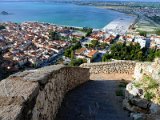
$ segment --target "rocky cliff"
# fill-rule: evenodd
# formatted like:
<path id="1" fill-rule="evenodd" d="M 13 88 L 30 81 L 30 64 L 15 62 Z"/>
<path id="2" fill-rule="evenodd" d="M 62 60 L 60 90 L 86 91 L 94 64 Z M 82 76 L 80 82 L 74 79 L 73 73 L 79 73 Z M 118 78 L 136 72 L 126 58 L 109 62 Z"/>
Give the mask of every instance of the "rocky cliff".
<path id="1" fill-rule="evenodd" d="M 148 62 L 140 63 L 136 63 L 134 74 L 134 80 L 130 83 L 127 85 L 126 89 L 125 98 L 123 102 L 123 104 L 124 108 L 131 112 L 131 116 L 135 119 L 133 120 L 160 120 L 160 60 L 156 58 L 155 62 Z"/>

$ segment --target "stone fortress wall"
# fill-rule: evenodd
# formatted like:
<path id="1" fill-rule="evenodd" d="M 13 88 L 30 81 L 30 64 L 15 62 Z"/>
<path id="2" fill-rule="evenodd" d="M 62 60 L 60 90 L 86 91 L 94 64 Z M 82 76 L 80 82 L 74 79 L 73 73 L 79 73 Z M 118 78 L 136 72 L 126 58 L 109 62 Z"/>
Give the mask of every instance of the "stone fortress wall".
<path id="1" fill-rule="evenodd" d="M 132 78 L 133 76 L 136 63 L 137 62 L 131 61 L 118 60 L 116 61 L 110 62 L 106 62 L 90 63 L 85 63 L 81 65 L 81 67 L 88 68 L 90 68 L 90 80 L 119 80 L 123 79 L 128 80 L 132 80 Z"/>
<path id="2" fill-rule="evenodd" d="M 82 64 L 81 67 L 88 68 L 90 68 L 90 73 L 93 74 L 97 74 L 101 73 L 108 74 L 133 74 L 134 72 L 135 67 L 136 63 L 137 62 L 129 61 L 115 61 L 113 62 L 106 62 L 92 63 L 88 63 L 90 64 L 86 63 Z"/>
<path id="3" fill-rule="evenodd" d="M 63 99 L 65 94 L 69 91 L 83 83 L 87 82 L 90 78 L 91 73 L 92 74 L 96 74 L 105 73 L 106 75 L 118 73 L 119 74 L 128 74 L 132 75 L 134 72 L 136 64 L 136 62 L 126 61 L 116 61 L 114 62 L 98 63 L 82 64 L 81 67 L 67 67 L 60 65 L 50 66 L 34 70 L 31 70 L 17 73 L 0 82 L 0 119 L 5 120 L 52 120 L 54 119 Z"/>
<path id="4" fill-rule="evenodd" d="M 40 69 L 21 72 L 10 76 L 10 77 L 0 82 L 0 120 L 52 120 L 55 118 L 57 111 L 60 106 L 64 96 L 67 92 L 67 91 L 71 90 L 77 86 L 89 80 L 89 71 L 87 68 L 71 67 L 66 67 L 59 65 L 57 66 L 53 66 L 45 67 Z"/>

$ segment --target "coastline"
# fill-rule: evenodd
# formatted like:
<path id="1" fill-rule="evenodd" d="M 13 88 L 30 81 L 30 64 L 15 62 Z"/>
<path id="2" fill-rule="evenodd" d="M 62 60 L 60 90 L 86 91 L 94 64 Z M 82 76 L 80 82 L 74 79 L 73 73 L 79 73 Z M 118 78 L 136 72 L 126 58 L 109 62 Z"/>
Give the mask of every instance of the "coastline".
<path id="1" fill-rule="evenodd" d="M 19 24 L 26 22 L 37 22 L 47 24 L 59 26 L 66 27 L 71 27 L 80 29 L 84 29 L 82 28 L 87 27 L 87 25 L 86 26 L 85 25 L 84 23 L 84 27 L 83 24 L 78 24 L 80 25 L 79 27 L 77 23 L 77 25 L 68 25 L 56 23 L 57 22 L 53 19 L 52 21 L 46 22 L 48 21 L 45 22 L 42 20 L 43 21 L 39 20 L 32 20 L 34 21 L 30 20 L 29 21 L 27 20 L 22 21 L 24 20 L 21 21 L 21 19 L 19 22 L 13 21 L 15 20 L 11 20 L 7 21 L 9 20 L 3 21 L 4 20 L 0 21 L 1 23 L 5 22 L 9 21 L 7 22 L 21 23 Z M 101 30 L 106 26 L 112 22 L 119 18 L 120 17 L 115 18 L 115 17 L 109 21 L 103 22 L 101 22 L 105 24 L 104 25 L 100 27 L 88 27 L 88 28 L 92 28 L 96 30 Z M 125 15 L 123 16 L 132 16 L 135 17 L 133 15 L 124 13 L 122 12 L 120 12 L 116 10 L 112 9 L 107 9 L 113 11 L 113 12 L 122 13 Z M 97 8 L 100 9 L 105 9 L 105 8 L 93 6 L 90 7 Z M 93 24 L 96 24 L 96 22 L 91 23 Z M 86 6 L 89 7 L 91 6 L 89 5 Z M 80 6 L 84 6 L 82 5 L 77 5 Z M 88 25 L 89 26 L 93 26 L 92 25 Z M 78 4 L 73 4 L 76 5 Z M 106 13 L 108 16 L 107 12 Z M 119 16 L 121 16 L 120 14 Z M 94 26 L 96 25 L 93 25 Z"/>
<path id="2" fill-rule="evenodd" d="M 107 31 L 121 35 L 124 35 L 129 30 L 130 26 L 132 26 L 135 22 L 137 18 L 138 17 L 129 16 L 125 16 L 127 17 L 121 17 L 117 19 L 114 20 L 107 25 L 103 28 L 103 31 L 107 32 Z"/>
<path id="3" fill-rule="evenodd" d="M 144 14 L 137 13 L 130 11 L 125 11 L 124 9 L 120 10 L 118 10 L 108 6 L 94 6 L 100 9 L 104 9 L 111 10 L 125 14 L 129 16 L 137 16 L 137 18 L 134 24 L 134 25 L 136 29 L 136 31 L 144 31 L 148 33 L 152 33 L 151 34 L 155 32 L 155 29 L 158 29 L 160 25 L 159 25 L 152 20 L 143 15 Z"/>
<path id="4" fill-rule="evenodd" d="M 133 13 L 134 12 L 131 12 L 127 13 L 129 12 L 124 12 L 111 8 L 106 8 L 102 6 L 93 6 L 100 9 L 105 9 L 115 11 L 121 13 L 122 13 L 128 16 L 132 16 L 135 17 L 135 15 L 138 19 L 138 15 Z"/>
<path id="5" fill-rule="evenodd" d="M 9 9 L 6 11 L 11 12 L 11 11 L 15 14 L 12 16 L 0 16 L 1 22 L 4 22 L 9 21 L 17 23 L 21 23 L 25 21 L 35 21 L 42 22 L 51 23 L 63 26 L 76 27 L 88 27 L 96 29 L 100 29 L 104 27 L 105 25 L 109 23 L 117 17 L 122 15 L 121 14 L 112 10 L 111 13 L 109 10 L 108 12 L 105 10 L 95 8 L 97 7 L 86 5 L 88 6 L 84 6 L 71 3 L 67 4 L 61 3 L 57 5 L 58 4 L 51 4 L 54 2 L 48 2 L 47 4 L 40 2 L 33 4 L 31 2 L 27 2 L 25 6 L 25 3 L 23 2 L 15 2 L 12 4 L 13 3 L 7 4 L 8 5 L 2 4 L 0 5 L 1 11 L 5 10 L 7 8 Z M 23 8 L 18 8 L 14 7 L 17 5 L 22 7 Z M 29 12 L 33 9 L 33 12 L 31 13 Z M 45 8 L 43 12 L 42 6 L 43 7 Z M 67 9 L 68 10 L 69 8 L 70 12 L 68 13 Z M 35 8 L 37 7 L 36 12 L 34 8 Z M 60 9 L 58 9 L 62 7 L 64 8 Z M 26 16 L 22 16 L 26 14 Z M 26 8 L 23 7 L 27 6 L 26 7 Z"/>

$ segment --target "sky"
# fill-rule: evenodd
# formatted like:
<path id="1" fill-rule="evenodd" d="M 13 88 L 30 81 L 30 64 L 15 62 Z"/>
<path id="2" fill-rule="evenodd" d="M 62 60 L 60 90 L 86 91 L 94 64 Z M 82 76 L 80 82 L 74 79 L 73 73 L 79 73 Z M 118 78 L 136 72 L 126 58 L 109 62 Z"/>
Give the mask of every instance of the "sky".
<path id="1" fill-rule="evenodd" d="M 93 1 L 143 1 L 143 2 L 160 2 L 160 0 L 93 0 Z M 0 0 L 0 1 L 36 1 L 36 0 Z M 52 0 L 37 0 L 37 1 L 52 1 Z M 92 1 L 92 0 L 81 0 L 81 1 Z M 63 1 L 63 0 L 57 0 L 57 1 Z M 71 1 L 71 0 L 68 0 L 68 1 Z M 77 0 L 77 1 L 80 1 L 80 0 Z M 74 0 L 75 2 L 76 0 Z M 66 1 L 66 0 L 65 1 Z M 72 0 L 73 1 L 73 0 Z"/>

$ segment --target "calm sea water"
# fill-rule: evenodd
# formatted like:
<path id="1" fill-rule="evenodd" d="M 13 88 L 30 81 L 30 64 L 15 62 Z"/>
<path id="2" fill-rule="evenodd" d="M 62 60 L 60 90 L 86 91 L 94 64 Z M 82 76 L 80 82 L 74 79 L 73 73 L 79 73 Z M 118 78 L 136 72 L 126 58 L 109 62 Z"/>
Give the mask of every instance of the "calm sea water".
<path id="1" fill-rule="evenodd" d="M 45 22 L 57 24 L 62 25 L 77 26 L 84 27 L 101 28 L 113 20 L 119 17 L 124 15 L 124 14 L 117 12 L 109 10 L 101 9 L 89 6 L 80 6 L 72 4 L 68 4 L 48 2 L 0 2 L 0 13 L 1 11 L 5 11 L 13 14 L 9 15 L 0 15 L 0 22 L 9 21 L 15 22 L 34 21 Z"/>

